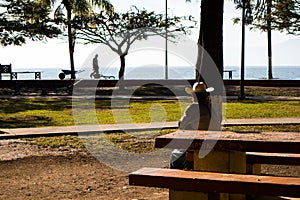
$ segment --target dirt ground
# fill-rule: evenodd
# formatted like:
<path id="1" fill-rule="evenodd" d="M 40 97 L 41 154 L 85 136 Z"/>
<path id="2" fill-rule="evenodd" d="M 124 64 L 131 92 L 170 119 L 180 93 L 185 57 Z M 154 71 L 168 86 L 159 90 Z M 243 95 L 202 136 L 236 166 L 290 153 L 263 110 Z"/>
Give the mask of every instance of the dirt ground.
<path id="1" fill-rule="evenodd" d="M 9 199 L 17 200 L 36 199 L 82 199 L 129 200 L 141 200 L 145 199 L 158 200 L 164 200 L 168 199 L 168 190 L 164 189 L 141 187 L 133 187 L 128 185 L 128 173 L 122 172 L 111 168 L 101 163 L 92 156 L 86 150 L 66 149 L 51 149 L 43 148 L 33 145 L 29 145 L 19 141 L 8 140 L 2 141 L 0 143 L 0 199 L 10 200 Z M 300 177 L 300 168 L 287 166 L 282 167 L 276 166 L 264 167 L 264 172 L 276 172 L 276 174 L 296 176 Z"/>
<path id="2" fill-rule="evenodd" d="M 40 148 L 40 147 L 12 141 L 0 141 L 0 199 L 12 199 L 16 200 L 35 199 L 80 199 L 121 200 L 146 199 L 161 200 L 168 199 L 168 190 L 162 189 L 139 187 L 133 187 L 128 185 L 128 173 L 122 172 L 111 168 L 102 164 L 94 158 L 85 150 L 75 150 L 73 149 L 65 150 Z"/>

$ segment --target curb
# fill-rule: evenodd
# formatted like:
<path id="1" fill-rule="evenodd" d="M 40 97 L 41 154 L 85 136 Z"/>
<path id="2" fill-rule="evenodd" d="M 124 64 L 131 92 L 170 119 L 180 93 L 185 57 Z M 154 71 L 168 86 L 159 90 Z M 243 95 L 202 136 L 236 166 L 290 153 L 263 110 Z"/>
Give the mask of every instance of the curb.
<path id="1" fill-rule="evenodd" d="M 130 132 L 139 131 L 144 131 L 164 129 L 171 128 L 178 128 L 178 122 L 158 122 L 154 123 L 148 123 L 126 124 L 114 124 L 96 125 L 76 126 L 54 127 L 28 128 L 4 129 L 0 129 L 0 140 L 9 139 L 29 138 L 40 137 L 47 137 L 69 135 L 78 135 L 82 136 L 95 135 L 101 133 L 105 133 L 122 132 L 126 131 Z M 295 125 L 300 124 L 300 117 L 298 118 L 271 118 L 249 119 L 230 119 L 222 121 L 222 125 L 226 127 L 231 126 L 248 126 L 281 125 Z"/>

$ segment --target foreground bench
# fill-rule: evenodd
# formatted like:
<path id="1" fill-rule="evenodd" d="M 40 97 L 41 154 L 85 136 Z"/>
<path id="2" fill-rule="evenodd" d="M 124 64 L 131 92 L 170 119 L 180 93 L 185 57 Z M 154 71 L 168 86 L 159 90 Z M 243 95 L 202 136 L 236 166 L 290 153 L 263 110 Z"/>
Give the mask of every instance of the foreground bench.
<path id="1" fill-rule="evenodd" d="M 208 193 L 208 197 L 211 196 L 216 197 L 220 193 L 244 194 L 253 195 L 283 196 L 294 197 L 300 197 L 300 178 L 271 176 L 264 176 L 240 174 L 221 173 L 213 172 L 187 171 L 170 169 L 150 168 L 143 168 L 129 174 L 129 185 L 165 188 L 178 191 L 191 191 Z"/>

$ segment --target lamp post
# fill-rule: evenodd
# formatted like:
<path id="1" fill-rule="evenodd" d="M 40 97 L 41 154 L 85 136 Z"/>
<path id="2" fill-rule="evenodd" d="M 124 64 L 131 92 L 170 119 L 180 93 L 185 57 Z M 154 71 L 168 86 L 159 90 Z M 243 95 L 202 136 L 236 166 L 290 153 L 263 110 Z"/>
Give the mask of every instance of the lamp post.
<path id="1" fill-rule="evenodd" d="M 239 99 L 245 99 L 244 88 L 244 82 L 245 64 L 245 1 L 247 0 L 242 0 L 242 39 L 241 56 L 241 72 L 240 89 L 240 94 Z"/>
<path id="2" fill-rule="evenodd" d="M 168 31 L 167 27 L 168 21 L 168 3 L 167 1 L 169 0 L 166 0 L 165 3 L 165 12 L 166 16 L 165 21 L 166 26 L 165 27 L 165 78 L 167 81 L 168 77 Z"/>
<path id="3" fill-rule="evenodd" d="M 267 29 L 268 46 L 268 79 L 273 79 L 272 68 L 272 41 L 271 24 L 271 19 L 268 19 L 267 22 L 268 31 Z M 271 12 L 272 0 L 267 0 L 267 15 L 270 16 L 271 14 Z"/>

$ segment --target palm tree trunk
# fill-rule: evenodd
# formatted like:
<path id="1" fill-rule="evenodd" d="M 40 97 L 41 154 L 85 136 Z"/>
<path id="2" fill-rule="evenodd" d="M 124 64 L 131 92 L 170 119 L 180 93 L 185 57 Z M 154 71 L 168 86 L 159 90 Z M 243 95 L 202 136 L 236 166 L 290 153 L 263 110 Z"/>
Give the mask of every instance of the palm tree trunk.
<path id="1" fill-rule="evenodd" d="M 70 67 L 72 72 L 71 75 L 71 79 L 75 79 L 76 78 L 75 75 L 74 57 L 74 46 L 75 42 L 74 33 L 72 32 L 71 17 L 71 9 L 69 1 L 65 6 L 67 11 L 67 19 L 68 39 L 69 49 L 70 63 Z"/>

